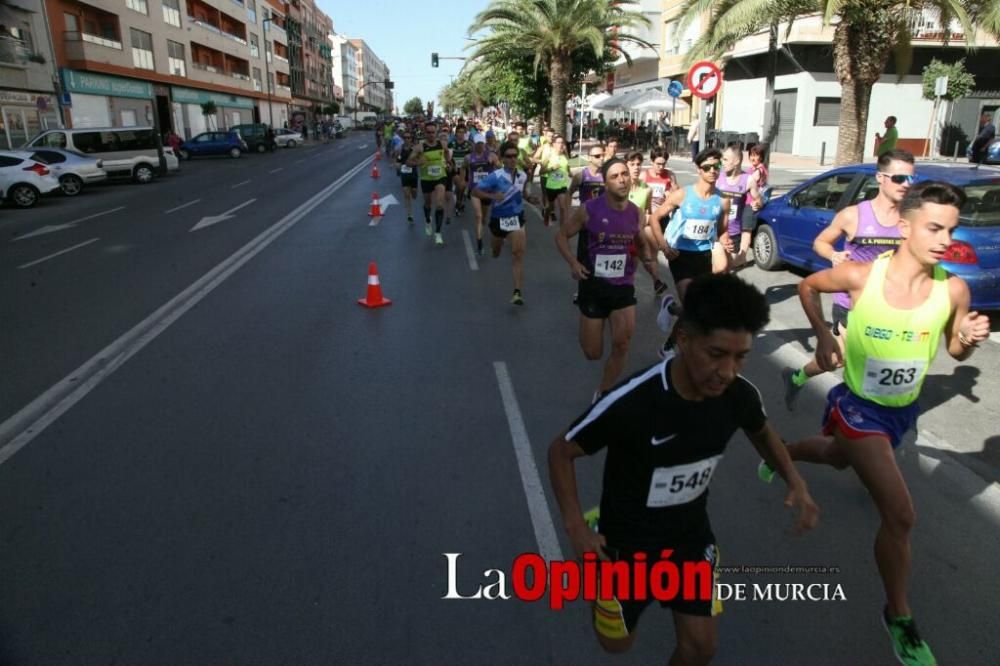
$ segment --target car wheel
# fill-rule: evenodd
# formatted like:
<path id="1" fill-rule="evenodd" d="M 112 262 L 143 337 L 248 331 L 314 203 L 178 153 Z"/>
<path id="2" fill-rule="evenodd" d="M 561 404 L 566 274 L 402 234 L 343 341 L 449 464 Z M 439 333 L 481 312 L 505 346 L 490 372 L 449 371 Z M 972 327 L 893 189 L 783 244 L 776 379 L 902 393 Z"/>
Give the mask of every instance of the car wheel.
<path id="1" fill-rule="evenodd" d="M 37 202 L 40 195 L 38 190 L 32 185 L 20 183 L 15 185 L 8 190 L 7 195 L 8 199 L 18 208 L 29 208 L 34 206 Z"/>
<path id="2" fill-rule="evenodd" d="M 267 151 L 267 146 L 263 143 L 258 143 L 256 147 L 256 151 L 259 153 L 263 153 Z"/>
<path id="3" fill-rule="evenodd" d="M 232 147 L 229 152 L 229 156 L 234 159 L 238 158 L 241 156 L 242 152 L 239 148 L 235 147 Z"/>
<path id="4" fill-rule="evenodd" d="M 150 183 L 154 178 L 155 174 L 151 166 L 147 164 L 139 164 L 134 171 L 134 179 L 137 183 L 144 184 Z"/>
<path id="5" fill-rule="evenodd" d="M 285 147 L 290 148 L 295 148 L 297 144 L 295 140 L 294 139 L 290 139 L 286 142 Z"/>
<path id="6" fill-rule="evenodd" d="M 182 160 L 190 160 L 191 158 L 189 151 L 182 149 L 181 148 L 178 152 L 178 157 Z"/>
<path id="7" fill-rule="evenodd" d="M 753 249 L 754 261 L 759 268 L 769 271 L 775 270 L 780 266 L 781 262 L 778 257 L 778 247 L 776 238 L 773 230 L 768 224 L 762 224 L 757 228 L 753 243 Z"/>
<path id="8" fill-rule="evenodd" d="M 66 196 L 76 196 L 82 191 L 84 183 L 81 178 L 73 174 L 65 174 L 60 179 L 60 185 L 62 193 Z"/>

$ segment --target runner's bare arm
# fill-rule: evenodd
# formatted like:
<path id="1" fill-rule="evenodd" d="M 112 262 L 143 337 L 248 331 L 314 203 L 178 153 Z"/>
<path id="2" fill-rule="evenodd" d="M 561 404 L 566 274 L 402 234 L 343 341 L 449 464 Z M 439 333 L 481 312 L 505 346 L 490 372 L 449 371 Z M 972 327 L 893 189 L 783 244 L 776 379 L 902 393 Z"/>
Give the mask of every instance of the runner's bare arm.
<path id="1" fill-rule="evenodd" d="M 724 198 L 722 204 L 722 208 L 717 222 L 718 236 L 717 240 L 727 252 L 735 252 L 736 249 L 728 232 L 728 221 L 730 208 L 732 204 L 730 198 Z"/>
<path id="2" fill-rule="evenodd" d="M 670 193 L 665 200 L 650 216 L 649 221 L 655 237 L 661 249 L 667 250 L 667 244 L 664 238 L 663 223 L 662 221 L 666 218 L 675 210 L 681 206 L 684 200 L 685 192 L 682 188 Z"/>
<path id="3" fill-rule="evenodd" d="M 760 209 L 763 205 L 763 199 L 759 185 L 759 180 L 760 172 L 755 170 L 748 180 L 749 190 L 751 197 L 751 206 L 755 211 Z"/>
<path id="4" fill-rule="evenodd" d="M 835 215 L 829 226 L 822 230 L 813 242 L 813 250 L 820 256 L 831 261 L 833 267 L 849 259 L 849 252 L 845 251 L 836 252 L 834 245 L 844 236 L 852 236 L 851 230 L 856 230 L 857 224 L 857 206 L 848 206 Z"/>
<path id="5" fill-rule="evenodd" d="M 816 360 L 822 370 L 830 371 L 843 365 L 843 352 L 827 326 L 823 314 L 820 293 L 848 292 L 853 301 L 859 296 L 869 275 L 872 263 L 845 262 L 835 267 L 811 274 L 802 280 L 798 286 L 800 301 L 807 318 L 817 335 Z"/>
<path id="6" fill-rule="evenodd" d="M 423 153 L 422 145 L 418 144 L 413 149 L 408 159 L 407 164 L 412 167 L 416 167 L 421 166 L 426 163 L 426 158 Z"/>
<path id="7" fill-rule="evenodd" d="M 601 547 L 606 545 L 605 538 L 587 526 L 579 500 L 574 464 L 576 459 L 587 455 L 576 441 L 565 441 L 565 430 L 551 444 L 548 451 L 549 477 L 558 504 L 564 527 L 573 544 L 574 550 L 581 559 L 586 552 L 602 553 Z"/>
<path id="8" fill-rule="evenodd" d="M 581 264 L 571 251 L 569 245 L 569 239 L 578 234 L 587 222 L 588 218 L 586 207 L 581 206 L 574 210 L 567 221 L 562 224 L 555 236 L 555 241 L 558 251 L 570 267 L 574 279 L 579 280 L 587 277 L 589 273 L 586 267 Z"/>
<path id="9" fill-rule="evenodd" d="M 788 490 L 784 502 L 785 506 L 798 508 L 798 516 L 794 531 L 800 533 L 813 528 L 818 523 L 819 509 L 811 497 L 806 484 L 792 461 L 780 435 L 766 422 L 760 431 L 754 433 L 746 432 L 747 436 L 765 462 L 785 480 Z"/>
<path id="10" fill-rule="evenodd" d="M 948 323 L 944 331 L 948 353 L 958 361 L 964 361 L 972 354 L 978 343 L 988 339 L 990 332 L 990 323 L 988 317 L 975 311 L 969 311 L 971 298 L 967 283 L 955 276 L 950 276 L 948 283 L 950 300 L 954 306 Z"/>
<path id="11" fill-rule="evenodd" d="M 675 173 L 668 169 L 669 179 L 670 177 L 671 186 L 669 192 L 671 193 L 680 189 Z"/>

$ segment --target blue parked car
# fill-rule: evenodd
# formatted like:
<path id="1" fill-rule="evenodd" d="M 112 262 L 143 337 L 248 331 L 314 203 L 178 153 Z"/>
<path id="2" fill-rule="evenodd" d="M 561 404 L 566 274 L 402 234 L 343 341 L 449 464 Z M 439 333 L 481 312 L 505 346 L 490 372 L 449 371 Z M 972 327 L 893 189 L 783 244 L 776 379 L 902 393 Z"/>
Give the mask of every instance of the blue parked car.
<path id="1" fill-rule="evenodd" d="M 776 270 L 783 262 L 810 271 L 823 270 L 831 265 L 811 249 L 816 236 L 829 224 L 840 209 L 875 197 L 878 192 L 875 163 L 835 168 L 796 187 L 787 193 L 768 202 L 757 214 L 753 250 L 756 264 L 764 270 Z M 973 309 L 1000 309 L 1000 169 L 986 166 L 972 168 L 967 164 L 917 163 L 916 180 L 942 180 L 964 188 L 969 200 L 960 214 L 960 224 L 954 235 L 948 258 L 941 264 L 946 270 L 963 278 L 970 286 Z"/>
<path id="2" fill-rule="evenodd" d="M 248 146 L 237 131 L 212 131 L 199 134 L 189 140 L 182 143 L 177 154 L 183 160 L 188 160 L 194 157 L 227 155 L 232 158 L 239 158 L 243 153 L 248 151 Z"/>
<path id="3" fill-rule="evenodd" d="M 986 156 L 984 160 L 984 164 L 993 164 L 995 165 L 1000 164 L 1000 139 L 995 140 L 988 146 Z"/>

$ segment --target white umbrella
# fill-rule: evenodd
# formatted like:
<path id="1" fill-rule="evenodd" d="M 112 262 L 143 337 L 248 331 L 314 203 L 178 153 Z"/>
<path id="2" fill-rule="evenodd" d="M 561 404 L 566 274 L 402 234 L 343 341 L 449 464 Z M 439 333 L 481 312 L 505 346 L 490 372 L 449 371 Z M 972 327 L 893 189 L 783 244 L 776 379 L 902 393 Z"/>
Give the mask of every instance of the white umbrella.
<path id="1" fill-rule="evenodd" d="M 632 108 L 636 110 L 645 111 L 670 111 L 676 108 L 678 110 L 684 110 L 689 108 L 688 104 L 682 100 L 655 91 L 657 94 L 638 101 Z"/>
<path id="2" fill-rule="evenodd" d="M 619 110 L 628 109 L 632 103 L 647 91 L 631 91 L 620 95 L 616 95 L 591 106 L 595 109 L 606 110 Z"/>

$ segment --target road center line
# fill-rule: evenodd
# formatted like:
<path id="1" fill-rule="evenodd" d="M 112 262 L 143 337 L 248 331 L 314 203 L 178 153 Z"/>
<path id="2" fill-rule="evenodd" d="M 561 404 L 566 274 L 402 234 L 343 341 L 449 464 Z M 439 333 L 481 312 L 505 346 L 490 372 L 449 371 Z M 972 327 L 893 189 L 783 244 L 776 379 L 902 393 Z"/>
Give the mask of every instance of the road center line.
<path id="1" fill-rule="evenodd" d="M 169 214 L 171 213 L 199 203 L 202 200 L 199 198 L 186 203 L 168 210 L 164 211 L 164 214 Z"/>
<path id="2" fill-rule="evenodd" d="M 479 268 L 471 240 L 471 236 L 467 230 L 463 229 L 462 232 L 464 242 L 470 270 L 477 271 Z"/>
<path id="3" fill-rule="evenodd" d="M 561 550 L 531 447 L 508 370 L 505 362 L 495 360 L 494 367 L 517 459 L 519 469 L 539 552 L 546 561 L 563 560 Z"/>
<path id="4" fill-rule="evenodd" d="M 279 167 L 275 169 L 269 171 L 270 174 L 273 174 L 279 172 L 283 170 L 283 167 Z"/>
<path id="5" fill-rule="evenodd" d="M 99 240 L 99 238 L 94 238 L 49 255 L 34 261 L 18 266 L 17 269 L 24 269 L 44 262 L 48 260 L 88 245 Z"/>
<path id="6" fill-rule="evenodd" d="M 346 184 L 352 178 L 367 166 L 372 158 L 366 158 L 335 181 L 317 193 L 213 268 L 153 313 L 99 352 L 16 413 L 0 424 L 0 465 L 2 465 L 135 355 L 154 340 L 189 310 L 199 303 L 234 273 Z"/>
<path id="7" fill-rule="evenodd" d="M 82 222 L 115 212 L 122 210 L 126 207 L 124 206 L 119 206 L 119 207 L 100 212 L 71 221 L 65 224 L 74 224 Z"/>
<path id="8" fill-rule="evenodd" d="M 231 187 L 231 189 L 235 189 L 252 182 L 251 180 L 247 180 L 236 184 Z"/>

